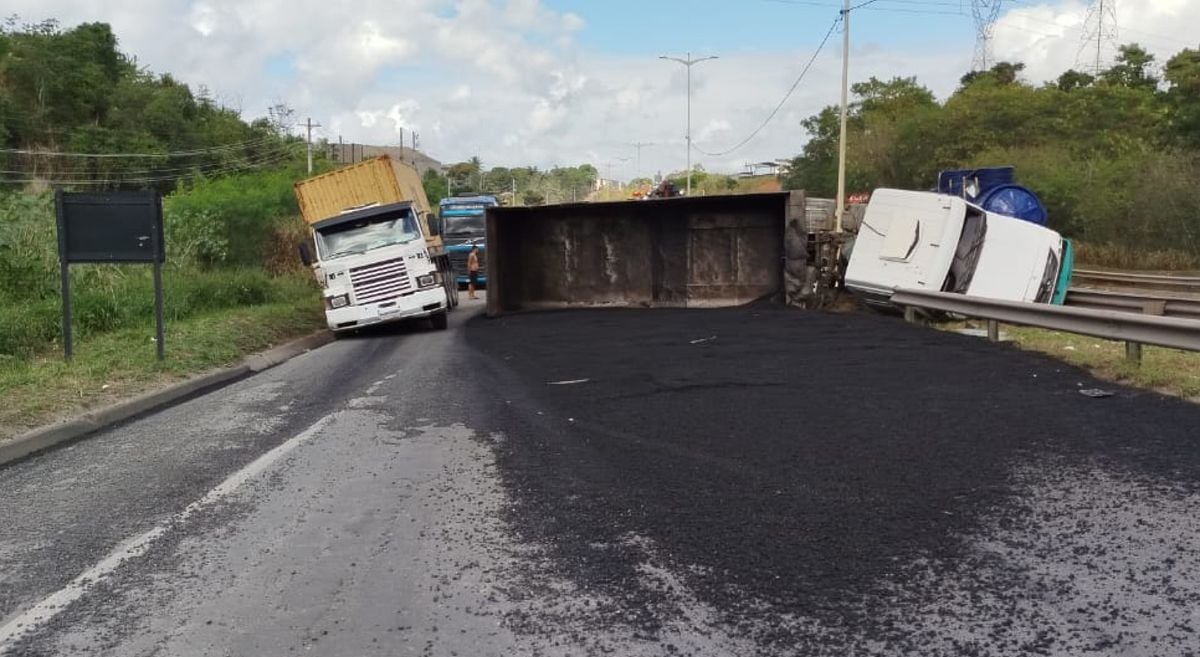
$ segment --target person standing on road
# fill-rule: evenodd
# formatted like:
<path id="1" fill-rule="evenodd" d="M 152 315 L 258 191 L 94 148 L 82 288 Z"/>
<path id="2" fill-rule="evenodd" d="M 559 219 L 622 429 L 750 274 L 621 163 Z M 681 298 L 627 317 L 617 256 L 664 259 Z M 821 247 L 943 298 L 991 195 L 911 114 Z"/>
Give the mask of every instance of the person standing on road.
<path id="1" fill-rule="evenodd" d="M 479 271 L 478 245 L 472 245 L 467 259 L 468 279 L 468 299 L 477 299 L 476 293 Z"/>

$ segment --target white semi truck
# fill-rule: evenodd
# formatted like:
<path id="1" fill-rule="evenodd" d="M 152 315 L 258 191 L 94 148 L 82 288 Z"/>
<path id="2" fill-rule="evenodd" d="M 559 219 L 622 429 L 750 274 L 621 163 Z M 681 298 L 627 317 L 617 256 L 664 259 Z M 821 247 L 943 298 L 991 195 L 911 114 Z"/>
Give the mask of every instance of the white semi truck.
<path id="1" fill-rule="evenodd" d="M 328 326 L 334 332 L 347 332 L 379 323 L 428 318 L 435 329 L 446 329 L 449 311 L 458 305 L 458 292 L 440 235 L 437 217 L 432 213 L 416 171 L 384 156 L 301 181 L 294 187 L 302 214 L 311 228 L 315 254 L 301 246 L 301 257 L 312 269 L 322 289 Z"/>

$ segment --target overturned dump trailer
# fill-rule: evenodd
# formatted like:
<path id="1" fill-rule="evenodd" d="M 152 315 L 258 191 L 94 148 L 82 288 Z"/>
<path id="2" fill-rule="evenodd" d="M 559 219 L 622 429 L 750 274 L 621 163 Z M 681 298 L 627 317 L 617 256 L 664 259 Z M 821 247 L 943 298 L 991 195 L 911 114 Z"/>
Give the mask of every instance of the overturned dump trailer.
<path id="1" fill-rule="evenodd" d="M 809 225 L 803 192 L 778 193 L 524 207 L 490 208 L 487 213 L 488 275 L 488 313 L 493 315 L 515 311 L 581 307 L 714 307 L 739 305 L 766 298 L 801 303 L 817 289 L 821 271 L 837 269 L 826 247 L 829 227 Z"/>

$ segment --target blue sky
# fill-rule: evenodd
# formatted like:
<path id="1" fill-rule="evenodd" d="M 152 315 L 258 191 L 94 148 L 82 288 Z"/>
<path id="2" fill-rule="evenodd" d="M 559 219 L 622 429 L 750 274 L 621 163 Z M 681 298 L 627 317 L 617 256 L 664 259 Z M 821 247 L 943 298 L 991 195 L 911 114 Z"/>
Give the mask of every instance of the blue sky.
<path id="1" fill-rule="evenodd" d="M 587 22 L 579 37 L 580 43 L 591 50 L 630 55 L 656 55 L 659 51 L 682 52 L 772 52 L 818 42 L 840 11 L 840 3 L 824 0 L 744 0 L 677 2 L 550 0 L 547 4 L 557 9 L 577 13 Z M 854 38 L 875 44 L 904 46 L 928 43 L 934 37 L 944 43 L 956 43 L 971 49 L 974 39 L 974 29 L 969 13 L 960 13 L 958 0 L 887 0 L 887 6 L 877 5 L 856 10 L 851 18 Z"/>

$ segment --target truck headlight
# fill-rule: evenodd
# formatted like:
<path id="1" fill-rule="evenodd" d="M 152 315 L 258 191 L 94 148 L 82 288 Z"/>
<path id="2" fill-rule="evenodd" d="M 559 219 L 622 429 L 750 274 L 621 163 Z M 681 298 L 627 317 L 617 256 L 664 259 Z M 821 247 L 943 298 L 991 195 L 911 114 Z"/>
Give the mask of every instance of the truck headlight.
<path id="1" fill-rule="evenodd" d="M 424 288 L 432 287 L 437 284 L 437 280 L 433 274 L 425 274 L 427 275 L 418 276 L 416 280 L 419 288 Z"/>
<path id="2" fill-rule="evenodd" d="M 349 305 L 349 299 L 347 294 L 343 294 L 338 296 L 328 297 L 325 299 L 327 307 L 330 309 L 338 309 Z"/>

